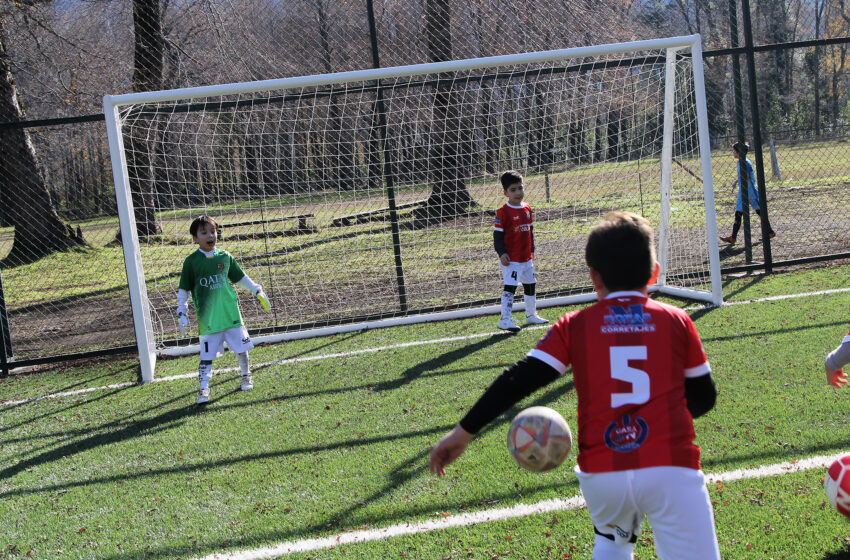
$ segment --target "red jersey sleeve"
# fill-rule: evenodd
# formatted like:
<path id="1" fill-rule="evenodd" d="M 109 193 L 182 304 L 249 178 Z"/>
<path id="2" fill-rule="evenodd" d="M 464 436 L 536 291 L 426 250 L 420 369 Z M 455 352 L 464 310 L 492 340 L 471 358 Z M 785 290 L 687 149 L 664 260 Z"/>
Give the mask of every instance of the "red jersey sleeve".
<path id="1" fill-rule="evenodd" d="M 495 220 L 494 225 L 494 229 L 497 231 L 504 231 L 505 221 L 505 206 L 499 208 L 496 212 Z"/>
<path id="2" fill-rule="evenodd" d="M 710 366 L 697 330 L 693 322 L 683 310 L 682 312 L 683 319 L 686 323 L 688 346 L 685 365 L 685 377 L 698 377 L 710 373 Z"/>
<path id="3" fill-rule="evenodd" d="M 546 363 L 563 375 L 571 361 L 570 354 L 569 335 L 569 322 L 576 312 L 565 315 L 560 319 L 540 338 L 535 347 L 527 355 L 536 358 Z"/>

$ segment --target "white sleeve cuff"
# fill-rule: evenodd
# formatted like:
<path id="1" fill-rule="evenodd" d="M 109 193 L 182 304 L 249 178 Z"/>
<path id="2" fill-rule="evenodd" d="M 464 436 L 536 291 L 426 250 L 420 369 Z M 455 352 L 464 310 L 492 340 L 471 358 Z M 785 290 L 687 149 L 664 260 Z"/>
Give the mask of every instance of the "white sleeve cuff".
<path id="1" fill-rule="evenodd" d="M 711 373 L 711 370 L 709 362 L 705 362 L 698 366 L 690 368 L 686 368 L 684 373 L 686 378 L 693 378 L 702 376 Z"/>
<path id="2" fill-rule="evenodd" d="M 562 376 L 566 373 L 567 366 L 553 356 L 536 348 L 528 352 L 527 356 L 535 358 L 540 360 L 552 367 Z"/>
<path id="3" fill-rule="evenodd" d="M 255 295 L 262 290 L 261 286 L 252 281 L 246 273 L 237 283 L 237 285 L 254 295 Z"/>

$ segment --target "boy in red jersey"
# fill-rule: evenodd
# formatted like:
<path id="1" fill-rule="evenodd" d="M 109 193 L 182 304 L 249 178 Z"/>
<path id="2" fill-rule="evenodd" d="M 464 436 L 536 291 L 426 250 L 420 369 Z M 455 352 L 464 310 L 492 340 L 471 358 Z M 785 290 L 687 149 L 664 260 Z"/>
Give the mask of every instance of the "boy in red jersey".
<path id="1" fill-rule="evenodd" d="M 533 261 L 534 242 L 533 237 L 533 215 L 530 206 L 523 201 L 524 195 L 523 176 L 517 171 L 511 170 L 503 173 L 500 178 L 504 193 L 508 200 L 496 213 L 494 231 L 494 247 L 499 257 L 504 283 L 501 299 L 501 318 L 497 325 L 500 329 L 516 332 L 521 329 L 511 320 L 515 292 L 519 281 L 523 283 L 526 318 L 527 325 L 548 323 L 546 319 L 539 317 L 536 312 L 535 279 Z"/>
<path id="2" fill-rule="evenodd" d="M 693 442 L 695 435 L 693 420 L 714 407 L 716 393 L 708 362 L 694 324 L 683 310 L 647 298 L 647 286 L 655 282 L 658 272 L 652 230 L 646 219 L 631 213 L 613 212 L 591 231 L 586 246 L 586 263 L 599 300 L 593 306 L 564 315 L 538 342 L 535 348 L 494 382 L 453 430 L 443 437 L 431 452 L 430 470 L 442 477 L 447 466 L 463 453 L 474 434 L 521 399 L 561 376 L 571 364 L 577 397 L 579 451 L 575 470 L 595 529 L 593 559 L 630 559 L 645 515 L 649 517 L 655 536 L 656 551 L 660 559 L 696 559 L 715 560 L 720 559 L 711 503 L 700 466 L 700 450 Z"/>

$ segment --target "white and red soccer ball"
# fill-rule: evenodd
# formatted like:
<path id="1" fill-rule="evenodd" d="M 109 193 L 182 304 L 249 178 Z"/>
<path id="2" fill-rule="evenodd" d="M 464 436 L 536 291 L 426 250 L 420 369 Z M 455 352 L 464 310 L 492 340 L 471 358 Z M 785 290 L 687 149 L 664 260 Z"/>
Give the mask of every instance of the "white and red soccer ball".
<path id="1" fill-rule="evenodd" d="M 846 454 L 836 459 L 831 465 L 828 470 L 824 480 L 825 491 L 829 503 L 837 510 L 845 516 L 850 517 L 850 454 Z"/>
<path id="2" fill-rule="evenodd" d="M 572 445 L 572 436 L 568 423 L 558 412 L 550 408 L 541 406 L 535 406 L 523 410 L 515 417 L 510 426 L 507 437 L 507 445 L 510 453 L 520 466 L 527 470 L 534 472 L 544 472 L 557 467 L 563 462 L 570 452 Z"/>

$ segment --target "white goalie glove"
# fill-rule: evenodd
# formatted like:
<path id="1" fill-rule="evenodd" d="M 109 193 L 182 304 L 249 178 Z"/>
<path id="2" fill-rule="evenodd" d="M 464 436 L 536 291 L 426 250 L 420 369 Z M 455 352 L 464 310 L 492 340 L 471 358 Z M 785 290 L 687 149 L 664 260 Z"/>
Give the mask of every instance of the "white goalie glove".
<path id="1" fill-rule="evenodd" d="M 185 312 L 178 312 L 178 318 L 181 334 L 181 335 L 185 336 L 186 329 L 189 323 L 187 316 Z"/>
<path id="2" fill-rule="evenodd" d="M 181 333 L 184 336 L 189 323 L 188 318 L 188 313 L 186 304 L 190 293 L 182 289 L 178 291 L 178 304 L 176 312 Z"/>

